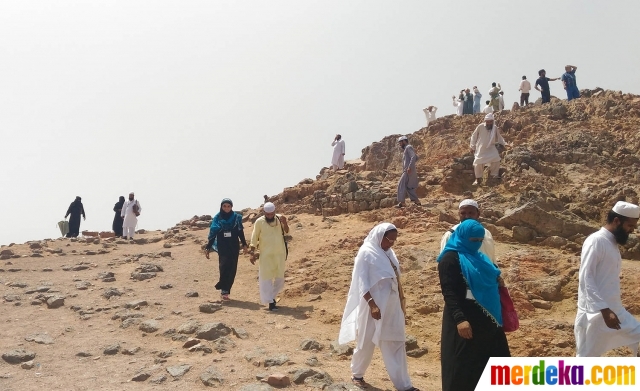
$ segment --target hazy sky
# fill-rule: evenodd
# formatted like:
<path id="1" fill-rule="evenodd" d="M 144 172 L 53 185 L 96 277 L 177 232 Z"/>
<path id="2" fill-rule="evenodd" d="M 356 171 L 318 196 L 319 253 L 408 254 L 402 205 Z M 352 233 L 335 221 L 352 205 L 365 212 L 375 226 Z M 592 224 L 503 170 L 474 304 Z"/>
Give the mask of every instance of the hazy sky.
<path id="1" fill-rule="evenodd" d="M 236 210 L 260 205 L 263 194 L 273 195 L 330 165 L 332 138 L 341 132 L 347 147 L 347 160 L 359 157 L 361 149 L 389 134 L 410 133 L 424 126 L 423 106 L 438 105 L 438 116 L 454 113 L 450 96 L 465 87 L 477 85 L 485 95 L 492 81 L 502 82 L 508 107 L 518 98 L 518 84 L 523 74 L 533 81 L 541 67 L 552 77 L 559 77 L 566 63 L 578 66 L 577 79 L 579 88 L 604 88 L 640 93 L 640 50 L 638 45 L 640 1 L 419 1 L 99 1 L 4 1 L 0 2 L 0 185 L 2 190 L 0 244 L 60 236 L 56 225 L 76 195 L 82 196 L 87 216 L 80 229 L 110 230 L 117 197 L 135 191 L 143 209 L 138 228 L 165 229 L 193 215 L 217 213 L 222 197 L 233 198 Z M 553 95 L 565 97 L 560 81 L 550 85 Z"/>

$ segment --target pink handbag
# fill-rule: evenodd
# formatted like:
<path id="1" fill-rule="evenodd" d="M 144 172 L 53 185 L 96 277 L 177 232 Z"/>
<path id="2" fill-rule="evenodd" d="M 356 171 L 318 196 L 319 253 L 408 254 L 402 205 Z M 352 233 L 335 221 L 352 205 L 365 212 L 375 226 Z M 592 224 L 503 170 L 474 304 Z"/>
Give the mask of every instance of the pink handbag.
<path id="1" fill-rule="evenodd" d="M 519 326 L 519 320 L 512 300 L 506 287 L 499 287 L 500 300 L 502 309 L 503 325 L 503 330 L 506 332 L 512 332 L 518 330 Z"/>

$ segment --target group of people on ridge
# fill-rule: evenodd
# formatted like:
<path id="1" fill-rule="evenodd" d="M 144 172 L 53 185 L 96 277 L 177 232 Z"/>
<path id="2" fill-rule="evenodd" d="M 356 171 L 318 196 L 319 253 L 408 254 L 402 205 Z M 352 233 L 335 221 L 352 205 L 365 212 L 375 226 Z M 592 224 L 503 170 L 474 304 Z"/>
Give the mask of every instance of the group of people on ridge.
<path id="1" fill-rule="evenodd" d="M 142 210 L 139 201 L 135 199 L 135 194 L 131 192 L 127 201 L 124 196 L 119 196 L 119 200 L 114 206 L 113 210 L 115 213 L 112 226 L 115 237 L 123 237 L 130 240 L 133 239 L 139 216 Z M 65 216 L 65 220 L 69 217 L 68 228 L 68 233 L 61 233 L 68 238 L 74 238 L 80 235 L 80 217 L 86 220 L 86 216 L 83 205 L 81 201 L 81 197 L 77 196 L 75 200 L 70 205 Z"/>

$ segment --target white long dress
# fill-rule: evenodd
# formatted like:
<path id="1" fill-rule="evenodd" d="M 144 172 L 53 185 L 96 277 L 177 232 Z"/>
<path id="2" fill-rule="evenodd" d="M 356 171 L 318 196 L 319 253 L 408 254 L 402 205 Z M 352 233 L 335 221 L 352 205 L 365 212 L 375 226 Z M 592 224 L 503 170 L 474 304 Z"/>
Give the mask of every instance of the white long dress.
<path id="1" fill-rule="evenodd" d="M 124 204 L 122 208 L 121 215 L 123 218 L 123 227 L 135 228 L 137 224 L 137 217 L 133 210 L 133 206 L 137 203 L 139 212 L 141 212 L 141 207 L 138 201 L 136 200 L 131 201 L 127 200 Z"/>
<path id="2" fill-rule="evenodd" d="M 621 300 L 620 275 L 622 260 L 614 235 L 604 227 L 597 232 L 593 233 L 583 243 L 579 273 L 578 300 L 578 309 L 575 321 L 574 330 L 576 342 L 576 357 L 596 357 L 600 356 L 609 350 L 624 346 L 628 346 L 636 356 L 640 339 L 640 322 L 624 308 Z M 607 327 L 600 311 L 606 308 L 612 310 L 617 316 L 621 324 L 621 330 L 611 329 Z"/>
<path id="3" fill-rule="evenodd" d="M 476 165 L 487 164 L 501 161 L 500 155 L 495 145 L 497 143 L 504 145 L 506 144 L 497 126 L 494 124 L 492 131 L 487 129 L 484 122 L 476 127 L 471 137 L 470 144 L 470 148 L 474 150 L 474 154 L 475 158 L 473 164 Z"/>
<path id="4" fill-rule="evenodd" d="M 333 146 L 332 167 L 334 169 L 341 169 L 344 167 L 345 145 L 345 141 L 341 139 L 339 140 L 334 140 L 331 145 Z"/>

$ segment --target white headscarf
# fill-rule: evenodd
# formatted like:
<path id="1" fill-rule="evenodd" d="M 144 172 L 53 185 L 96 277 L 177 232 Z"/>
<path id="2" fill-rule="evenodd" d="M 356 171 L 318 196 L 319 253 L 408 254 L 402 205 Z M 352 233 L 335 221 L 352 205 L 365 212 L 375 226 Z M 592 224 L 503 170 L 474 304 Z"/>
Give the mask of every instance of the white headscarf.
<path id="1" fill-rule="evenodd" d="M 400 268 L 398 260 L 394 252 L 391 248 L 386 251 L 382 249 L 381 244 L 385 233 L 396 228 L 392 223 L 381 223 L 371 230 L 359 250 L 355 258 L 351 284 L 342 320 L 338 343 L 346 343 L 355 340 L 357 332 L 358 309 L 362 303 L 367 308 L 367 304 L 363 297 L 375 285 L 383 279 L 397 277 L 390 263 L 393 262 L 400 273 Z M 384 306 L 383 300 L 374 297 L 374 300 L 382 310 Z"/>

